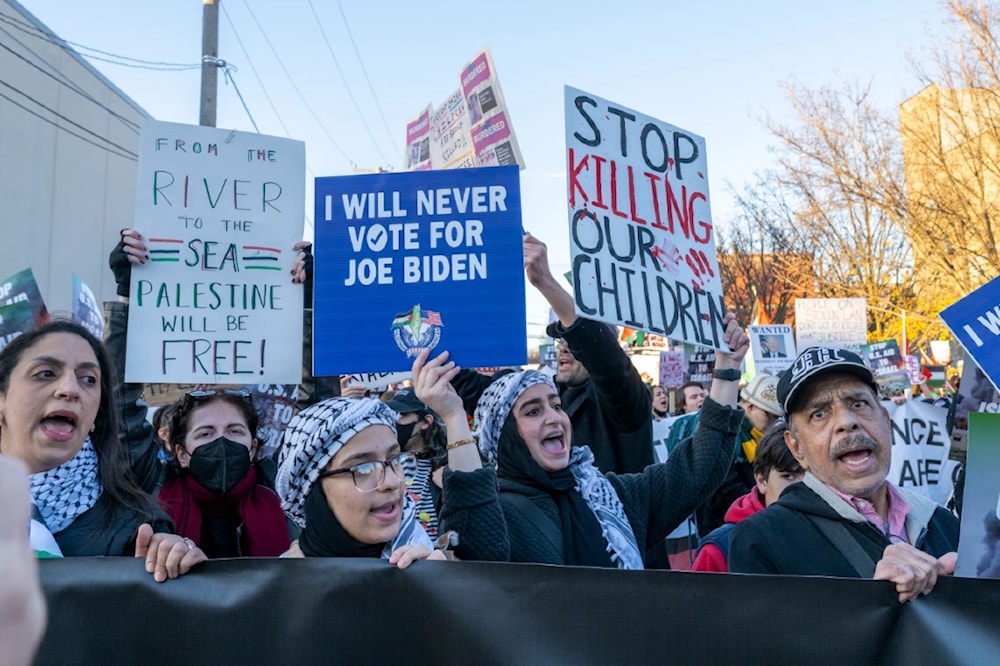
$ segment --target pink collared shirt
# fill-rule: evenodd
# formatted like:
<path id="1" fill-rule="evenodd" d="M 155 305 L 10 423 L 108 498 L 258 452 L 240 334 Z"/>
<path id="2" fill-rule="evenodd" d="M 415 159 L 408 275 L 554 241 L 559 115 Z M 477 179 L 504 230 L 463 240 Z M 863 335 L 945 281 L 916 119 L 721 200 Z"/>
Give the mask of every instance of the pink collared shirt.
<path id="1" fill-rule="evenodd" d="M 839 497 L 847 502 L 867 520 L 874 525 L 887 536 L 892 543 L 897 543 L 901 542 L 910 543 L 905 527 L 905 519 L 911 508 L 909 504 L 899 491 L 891 483 L 886 482 L 888 510 L 888 523 L 884 522 L 870 501 L 848 495 L 831 486 L 827 486 Z"/>

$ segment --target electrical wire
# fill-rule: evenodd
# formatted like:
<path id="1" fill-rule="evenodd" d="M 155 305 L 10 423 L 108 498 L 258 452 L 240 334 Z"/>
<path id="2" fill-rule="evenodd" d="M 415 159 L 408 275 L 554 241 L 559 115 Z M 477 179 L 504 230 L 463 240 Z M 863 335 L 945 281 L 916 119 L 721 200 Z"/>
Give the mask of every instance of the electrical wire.
<path id="1" fill-rule="evenodd" d="M 388 160 L 375 139 L 365 117 L 358 104 L 352 92 L 342 69 L 329 41 L 321 20 L 316 11 L 312 0 L 306 0 L 315 19 L 316 26 L 318 27 L 328 51 L 345 88 L 347 95 L 358 114 L 363 126 L 384 163 L 388 164 Z"/>
<path id="2" fill-rule="evenodd" d="M 74 83 L 68 80 L 61 79 L 52 73 L 47 71 L 15 51 L 5 44 L 0 43 L 0 47 L 7 51 L 30 66 L 36 69 L 43 74 L 51 78 L 58 83 L 70 89 L 107 112 L 113 117 L 125 124 L 127 128 L 137 134 L 139 133 L 139 124 L 119 114 L 84 91 Z M 0 28 L 0 33 L 6 34 L 19 44 L 24 45 L 6 30 Z M 35 52 L 27 50 L 51 67 L 49 63 L 40 58 Z"/>
<path id="3" fill-rule="evenodd" d="M 0 97 L 6 100 L 30 114 L 62 131 L 111 154 L 133 161 L 137 161 L 137 156 L 121 153 L 101 145 L 62 126 L 50 119 L 45 117 L 16 101 L 2 92 L 0 92 Z"/>
<path id="4" fill-rule="evenodd" d="M 236 93 L 256 132 L 260 135 L 260 131 L 243 97 L 240 92 L 238 87 L 232 74 L 233 71 L 238 71 L 236 67 L 224 61 L 219 61 L 219 65 L 223 72 L 225 79 L 228 83 L 231 83 Z"/>
<path id="5" fill-rule="evenodd" d="M 335 148 L 352 166 L 354 163 L 342 148 L 337 143 L 327 129 L 325 124 L 321 121 L 305 97 L 296 85 L 263 27 L 250 7 L 248 3 L 244 0 L 244 5 L 267 43 L 293 89 L 297 94 L 303 105 L 313 118 Z"/>
<path id="6" fill-rule="evenodd" d="M 42 108 L 79 129 L 114 147 L 130 156 L 136 158 L 139 156 L 127 148 L 117 144 L 103 136 L 74 121 L 66 116 L 49 107 L 26 93 L 4 81 L 0 81 L 1 85 L 17 93 Z"/>
<path id="7" fill-rule="evenodd" d="M 403 157 L 399 147 L 399 143 L 394 137 L 390 130 L 381 106 L 356 44 L 350 27 L 340 1 L 341 0 L 337 0 L 337 5 L 339 10 L 352 46 L 356 55 L 382 121 L 385 130 L 390 140 L 390 143 L 394 148 L 398 156 L 402 161 Z"/>

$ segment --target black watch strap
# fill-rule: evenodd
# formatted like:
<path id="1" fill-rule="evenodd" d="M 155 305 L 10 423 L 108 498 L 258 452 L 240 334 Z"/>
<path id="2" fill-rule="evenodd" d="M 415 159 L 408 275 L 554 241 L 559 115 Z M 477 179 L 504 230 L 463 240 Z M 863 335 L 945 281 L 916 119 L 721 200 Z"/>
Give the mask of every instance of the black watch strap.
<path id="1" fill-rule="evenodd" d="M 742 375 L 741 371 L 737 369 L 713 369 L 713 378 L 728 381 L 738 381 L 741 379 Z"/>

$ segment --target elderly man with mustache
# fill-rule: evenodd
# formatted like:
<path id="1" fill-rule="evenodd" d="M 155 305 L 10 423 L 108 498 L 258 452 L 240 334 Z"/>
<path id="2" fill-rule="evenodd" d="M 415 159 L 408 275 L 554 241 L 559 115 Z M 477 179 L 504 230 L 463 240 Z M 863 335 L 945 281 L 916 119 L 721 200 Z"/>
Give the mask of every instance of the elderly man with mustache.
<path id="1" fill-rule="evenodd" d="M 730 554 L 731 572 L 871 578 L 893 582 L 901 603 L 931 591 L 939 576 L 954 573 L 959 526 L 957 518 L 925 497 L 896 487 L 886 479 L 890 466 L 892 431 L 888 412 L 881 406 L 873 373 L 855 353 L 841 349 L 814 347 L 804 350 L 780 380 L 776 390 L 787 421 L 786 444 L 806 472 L 802 482 L 789 486 L 773 505 L 741 522 L 733 531 Z"/>

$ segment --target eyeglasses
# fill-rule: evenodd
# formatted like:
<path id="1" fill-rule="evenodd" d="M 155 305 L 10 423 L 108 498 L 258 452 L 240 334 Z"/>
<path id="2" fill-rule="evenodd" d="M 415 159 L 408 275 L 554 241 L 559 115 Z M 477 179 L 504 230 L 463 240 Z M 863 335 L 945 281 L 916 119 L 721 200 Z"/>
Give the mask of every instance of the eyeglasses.
<path id="1" fill-rule="evenodd" d="M 400 480 L 405 481 L 408 473 L 415 464 L 417 455 L 413 452 L 404 451 L 385 461 L 369 461 L 347 468 L 342 468 L 320 472 L 319 479 L 350 473 L 357 490 L 361 492 L 370 492 L 376 490 L 384 481 L 386 467 L 390 468 Z"/>
<path id="2" fill-rule="evenodd" d="M 222 395 L 235 396 L 248 402 L 252 402 L 251 393 L 245 389 L 232 389 L 216 388 L 218 389 L 198 390 L 189 391 L 185 394 L 185 398 L 189 399 L 196 402 Z"/>

